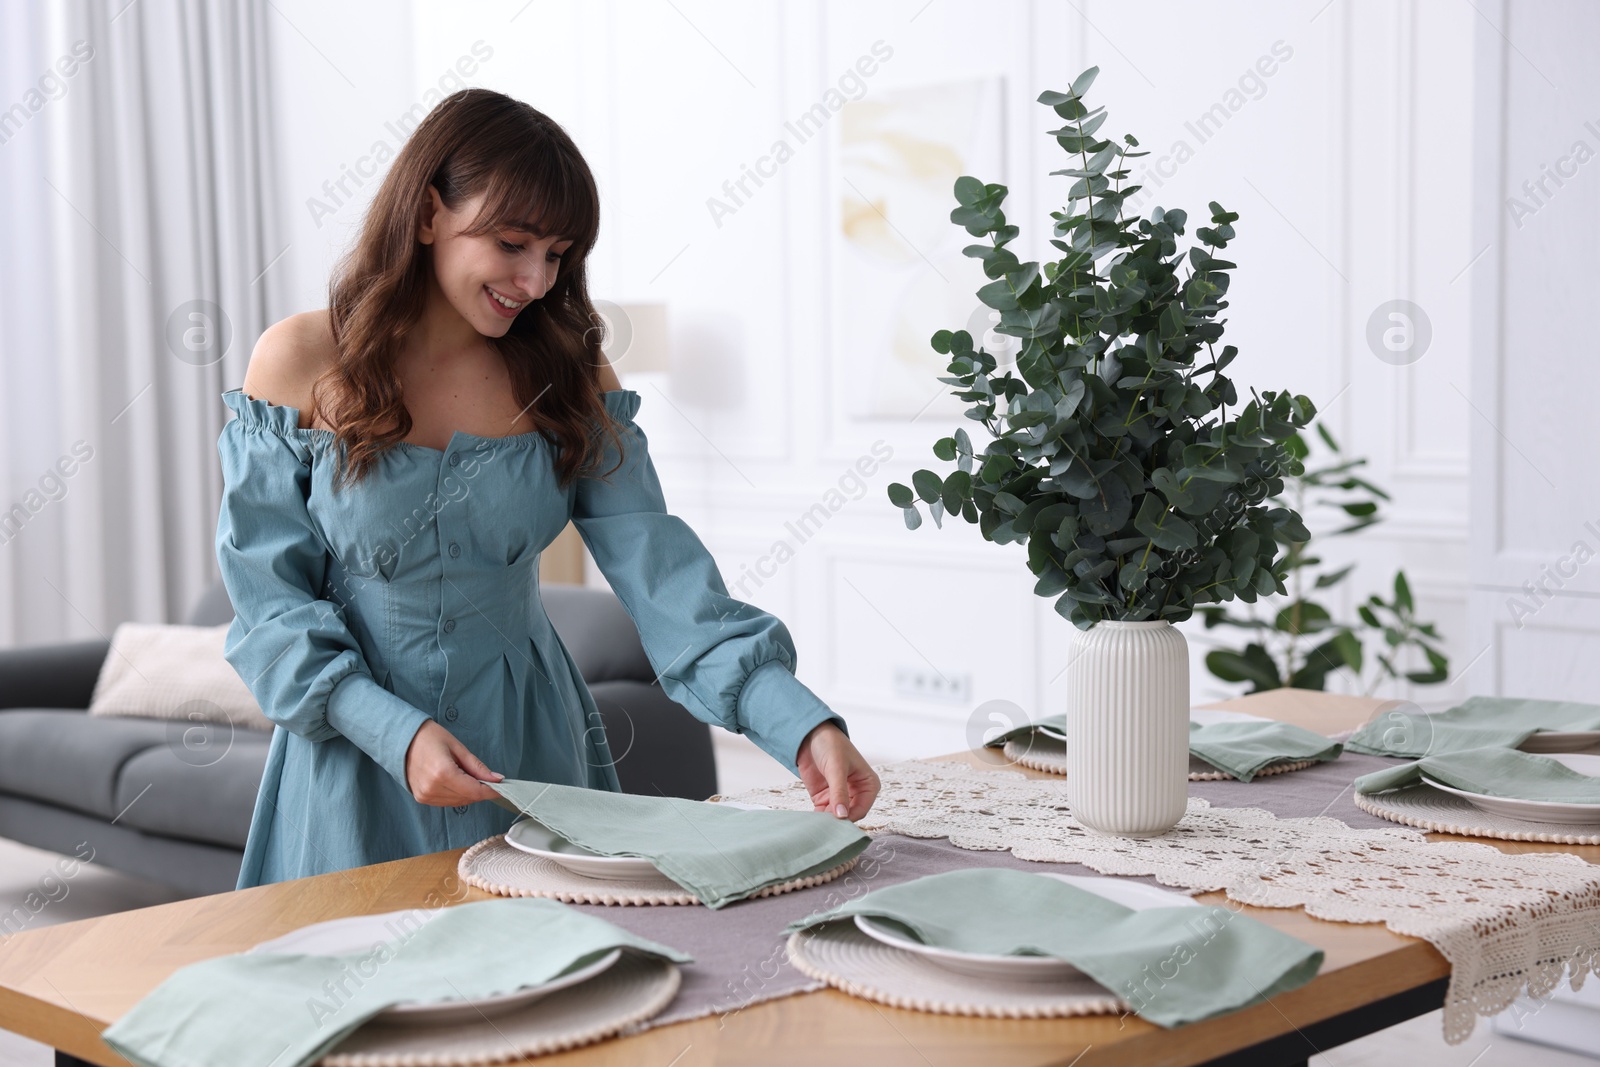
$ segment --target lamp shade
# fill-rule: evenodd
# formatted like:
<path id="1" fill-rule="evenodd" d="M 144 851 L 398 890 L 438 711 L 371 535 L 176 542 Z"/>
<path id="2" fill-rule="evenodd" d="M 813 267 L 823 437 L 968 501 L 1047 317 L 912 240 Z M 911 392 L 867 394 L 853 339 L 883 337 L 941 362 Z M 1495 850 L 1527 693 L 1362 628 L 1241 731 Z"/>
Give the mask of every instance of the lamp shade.
<path id="1" fill-rule="evenodd" d="M 621 303 L 596 299 L 593 306 L 604 322 L 605 332 L 602 349 L 607 359 L 618 374 L 661 372 L 670 370 L 670 345 L 668 333 L 666 306 L 663 302 L 631 302 Z"/>

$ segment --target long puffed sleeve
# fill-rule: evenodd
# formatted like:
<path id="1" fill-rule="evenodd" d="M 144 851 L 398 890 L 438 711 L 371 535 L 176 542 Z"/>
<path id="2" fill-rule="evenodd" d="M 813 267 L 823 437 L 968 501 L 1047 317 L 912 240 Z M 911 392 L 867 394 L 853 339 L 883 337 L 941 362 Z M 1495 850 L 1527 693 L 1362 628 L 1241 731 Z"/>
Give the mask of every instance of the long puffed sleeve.
<path id="1" fill-rule="evenodd" d="M 730 596 L 711 554 L 688 525 L 668 512 L 643 430 L 633 421 L 641 399 L 636 391 L 621 388 L 601 394 L 607 409 L 622 427 L 624 464 L 603 480 L 598 476 L 616 464 L 615 450 L 609 450 L 596 475 L 577 480 L 572 520 L 597 564 L 637 626 L 647 656 L 666 694 L 701 720 L 746 736 L 795 774 L 800 744 L 813 727 L 830 719 L 845 731 L 845 721 L 795 677 L 796 651 L 788 630 L 777 617 Z"/>
<path id="2" fill-rule="evenodd" d="M 298 410 L 250 398 L 235 388 L 222 396 L 240 416 L 226 423 L 218 440 L 224 484 L 215 543 L 217 559 L 235 614 L 224 642 L 224 655 L 254 694 L 265 716 L 281 727 L 317 743 L 341 735 L 361 749 L 408 790 L 404 760 L 412 738 L 429 715 L 383 688 L 375 679 L 339 605 L 318 596 L 326 576 L 328 552 L 307 510 L 313 448 L 297 425 Z"/>

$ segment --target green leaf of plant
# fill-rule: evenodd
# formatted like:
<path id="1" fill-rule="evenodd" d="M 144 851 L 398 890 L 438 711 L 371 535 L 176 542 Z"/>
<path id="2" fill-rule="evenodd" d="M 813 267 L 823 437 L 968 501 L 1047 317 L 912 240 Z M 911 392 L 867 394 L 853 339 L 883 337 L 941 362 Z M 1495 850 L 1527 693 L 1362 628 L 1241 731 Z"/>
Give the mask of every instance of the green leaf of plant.
<path id="1" fill-rule="evenodd" d="M 1318 589 L 1331 587 L 1341 581 L 1353 570 L 1355 565 L 1351 564 L 1338 570 L 1319 575 L 1315 582 L 1314 587 Z"/>
<path id="2" fill-rule="evenodd" d="M 1275 618 L 1274 625 L 1277 630 L 1292 635 L 1298 635 L 1316 632 L 1328 628 L 1332 623 L 1330 614 L 1324 607 L 1313 602 L 1297 601 L 1282 608 Z"/>
<path id="3" fill-rule="evenodd" d="M 980 476 L 982 481 L 989 484 L 994 484 L 1000 481 L 1017 466 L 1016 461 L 1007 455 L 995 453 L 987 456 L 980 470 Z"/>
<path id="4" fill-rule="evenodd" d="M 1335 639 L 1328 639 L 1307 652 L 1303 664 L 1293 672 L 1288 684 L 1298 688 L 1321 690 L 1325 689 L 1327 675 L 1345 665 L 1342 654 Z"/>
<path id="5" fill-rule="evenodd" d="M 890 483 L 887 488 L 888 497 L 893 505 L 902 508 L 912 507 L 915 498 L 910 488 L 900 483 Z"/>
<path id="6" fill-rule="evenodd" d="M 941 490 L 941 500 L 946 511 L 953 514 L 963 510 L 963 506 L 970 498 L 972 486 L 971 474 L 958 470 L 946 477 Z"/>
<path id="7" fill-rule="evenodd" d="M 1090 532 L 1103 537 L 1113 534 L 1120 530 L 1127 521 L 1132 509 L 1132 497 L 1125 482 L 1116 477 L 1105 477 L 1100 480 L 1098 492 L 1083 499 L 1079 507 L 1079 514 Z"/>
<path id="8" fill-rule="evenodd" d="M 1253 643 L 1247 646 L 1243 654 L 1229 650 L 1216 650 L 1208 653 L 1205 660 L 1208 670 L 1223 681 L 1254 683 L 1250 692 L 1258 692 L 1282 687 L 1277 666 L 1261 645 Z"/>
<path id="9" fill-rule="evenodd" d="M 1186 509 L 1194 503 L 1194 495 L 1182 486 L 1171 470 L 1163 467 L 1155 469 L 1151 474 L 1151 480 L 1156 489 L 1160 491 L 1172 508 Z"/>
<path id="10" fill-rule="evenodd" d="M 963 175 L 957 178 L 954 184 L 954 194 L 958 202 L 964 206 L 970 206 L 985 198 L 986 192 L 984 184 L 975 177 Z"/>
<path id="11" fill-rule="evenodd" d="M 1100 495 L 1102 482 L 1115 462 L 1106 460 L 1090 462 L 1079 459 L 1074 461 L 1072 465 L 1057 476 L 1057 480 L 1067 492 L 1076 497 L 1085 499 Z"/>
<path id="12" fill-rule="evenodd" d="M 1363 648 L 1360 641 L 1353 632 L 1347 629 L 1342 629 L 1331 638 L 1346 666 L 1359 675 L 1363 667 Z"/>
<path id="13" fill-rule="evenodd" d="M 978 299 L 985 305 L 1001 311 L 1016 310 L 1019 306 L 1016 295 L 1009 281 L 1003 278 L 979 288 L 977 292 Z"/>
<path id="14" fill-rule="evenodd" d="M 1395 605 L 1403 612 L 1408 614 L 1414 610 L 1412 595 L 1408 582 L 1403 571 L 1397 571 L 1394 578 L 1394 585 Z"/>
<path id="15" fill-rule="evenodd" d="M 1142 499 L 1139 511 L 1134 520 L 1135 528 L 1151 540 L 1156 546 L 1169 551 L 1176 551 L 1195 547 L 1199 538 L 1194 526 L 1170 510 L 1156 494 L 1146 493 Z"/>

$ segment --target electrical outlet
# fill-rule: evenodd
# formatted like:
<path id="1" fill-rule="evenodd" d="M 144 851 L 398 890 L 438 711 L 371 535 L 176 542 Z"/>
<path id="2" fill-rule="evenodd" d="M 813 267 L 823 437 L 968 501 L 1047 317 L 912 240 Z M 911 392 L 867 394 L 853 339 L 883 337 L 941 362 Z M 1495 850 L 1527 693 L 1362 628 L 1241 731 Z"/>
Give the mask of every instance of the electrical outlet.
<path id="1" fill-rule="evenodd" d="M 972 686 L 970 674 L 947 671 L 940 672 L 930 667 L 897 666 L 894 670 L 893 689 L 896 694 L 910 699 L 955 704 L 969 704 Z"/>

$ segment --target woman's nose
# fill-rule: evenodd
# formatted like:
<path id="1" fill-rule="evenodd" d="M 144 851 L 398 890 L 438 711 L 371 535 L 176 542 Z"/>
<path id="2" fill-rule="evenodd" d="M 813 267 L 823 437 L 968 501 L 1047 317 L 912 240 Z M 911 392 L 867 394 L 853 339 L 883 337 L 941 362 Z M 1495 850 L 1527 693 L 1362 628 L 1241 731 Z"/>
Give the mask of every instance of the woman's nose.
<path id="1" fill-rule="evenodd" d="M 544 295 L 549 286 L 549 272 L 530 266 L 522 266 L 515 275 L 514 280 L 521 291 L 527 293 L 531 300 L 538 300 Z"/>

